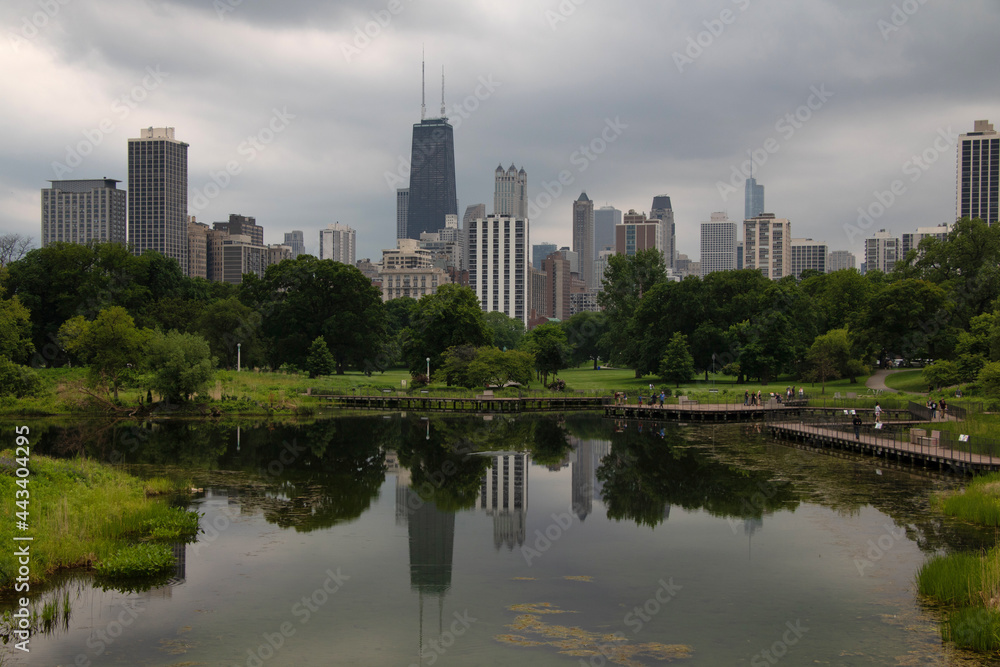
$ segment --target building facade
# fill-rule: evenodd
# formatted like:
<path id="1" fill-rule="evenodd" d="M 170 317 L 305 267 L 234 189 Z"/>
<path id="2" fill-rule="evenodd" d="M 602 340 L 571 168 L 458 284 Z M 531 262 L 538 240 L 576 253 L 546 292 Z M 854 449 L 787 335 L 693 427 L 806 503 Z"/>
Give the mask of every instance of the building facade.
<path id="1" fill-rule="evenodd" d="M 914 232 L 908 233 L 904 233 L 901 238 L 901 249 L 899 257 L 900 260 L 904 259 L 910 250 L 914 250 L 918 248 L 920 242 L 925 238 L 932 237 L 942 242 L 946 241 L 953 226 L 947 223 L 942 223 L 937 226 L 931 227 L 920 227 Z"/>
<path id="2" fill-rule="evenodd" d="M 865 256 L 866 272 L 877 270 L 886 273 L 891 272 L 900 258 L 901 242 L 899 238 L 893 236 L 883 228 L 865 241 Z"/>
<path id="3" fill-rule="evenodd" d="M 828 244 L 816 242 L 811 239 L 791 239 L 791 273 L 797 280 L 805 270 L 814 270 L 824 274 L 828 272 L 827 263 L 829 253 Z"/>
<path id="4" fill-rule="evenodd" d="M 406 222 L 406 238 L 419 239 L 421 233 L 434 232 L 444 227 L 446 214 L 458 214 L 457 205 L 453 128 L 444 117 L 433 119 L 425 119 L 413 126 L 409 189 Z"/>
<path id="5" fill-rule="evenodd" d="M 991 225 L 1000 219 L 1000 161 L 1000 136 L 987 120 L 975 120 L 973 131 L 959 136 L 957 155 L 957 204 L 956 217 L 979 218 Z"/>
<path id="6" fill-rule="evenodd" d="M 542 270 L 542 261 L 550 254 L 557 251 L 559 249 L 556 243 L 543 243 L 532 245 L 532 266 L 538 270 Z"/>
<path id="7" fill-rule="evenodd" d="M 399 188 L 396 192 L 396 238 L 408 238 L 407 233 L 407 229 L 409 202 L 409 188 Z"/>
<path id="8" fill-rule="evenodd" d="M 593 203 L 584 191 L 573 204 L 572 212 L 573 228 L 572 248 L 579 256 L 579 271 L 580 277 L 589 288 L 596 288 L 596 277 L 594 269 L 595 252 L 594 245 L 594 208 Z"/>
<path id="9" fill-rule="evenodd" d="M 640 251 L 648 249 L 655 249 L 662 252 L 662 226 L 659 220 L 647 220 L 644 214 L 638 213 L 632 208 L 623 217 L 623 223 L 615 227 L 615 254 L 633 255 Z"/>
<path id="10" fill-rule="evenodd" d="M 791 267 L 791 232 L 789 219 L 777 219 L 772 213 L 764 213 L 744 221 L 744 268 L 758 270 L 765 276 L 774 280 L 790 275 Z"/>
<path id="11" fill-rule="evenodd" d="M 757 183 L 753 177 L 746 179 L 745 188 L 745 207 L 744 220 L 753 218 L 763 214 L 765 210 L 764 193 L 764 186 Z"/>
<path id="12" fill-rule="evenodd" d="M 446 269 L 435 266 L 431 251 L 420 247 L 420 242 L 410 239 L 397 239 L 397 248 L 383 250 L 383 257 L 378 272 L 378 276 L 381 282 L 383 302 L 400 297 L 410 297 L 418 299 L 427 294 L 434 294 L 441 285 L 452 283 Z"/>
<path id="13" fill-rule="evenodd" d="M 213 223 L 213 229 L 223 232 L 231 236 L 248 236 L 252 244 L 260 246 L 264 246 L 264 235 L 263 228 L 257 224 L 254 217 L 246 216 L 239 214 L 230 214 L 228 222 L 217 222 Z"/>
<path id="14" fill-rule="evenodd" d="M 157 128 L 150 127 L 140 130 L 140 137 L 128 139 L 128 240 L 136 256 L 149 248 L 178 261 L 185 274 L 188 269 L 187 253 L 188 189 L 188 144 L 175 139 L 175 132 L 173 127 Z"/>
<path id="15" fill-rule="evenodd" d="M 571 264 L 561 251 L 556 251 L 543 260 L 543 271 L 546 275 L 546 284 L 547 292 L 545 301 L 548 308 L 542 314 L 548 318 L 554 318 L 565 322 L 571 315 L 571 304 L 570 300 L 572 289 L 572 277 Z"/>
<path id="16" fill-rule="evenodd" d="M 528 250 L 529 246 L 529 225 L 527 219 L 502 216 L 488 216 L 474 221 L 467 231 L 469 284 L 479 298 L 484 312 L 501 312 L 527 324 L 530 306 L 528 302 L 529 274 Z"/>
<path id="17" fill-rule="evenodd" d="M 210 228 L 207 224 L 197 222 L 192 216 L 188 223 L 188 276 L 193 278 L 198 277 L 208 280 L 208 249 Z"/>
<path id="18" fill-rule="evenodd" d="M 612 206 L 603 206 L 594 211 L 595 256 L 599 256 L 602 251 L 610 250 L 613 251 L 615 247 L 615 229 L 617 225 L 622 223 L 622 212 Z"/>
<path id="19" fill-rule="evenodd" d="M 527 178 L 526 171 L 522 168 L 518 171 L 512 163 L 510 167 L 506 172 L 499 164 L 495 172 L 494 214 L 497 215 L 518 218 L 527 218 Z"/>
<path id="20" fill-rule="evenodd" d="M 41 242 L 42 248 L 57 242 L 84 244 L 92 241 L 105 243 L 110 242 L 127 243 L 127 192 L 117 188 L 118 180 L 103 178 L 87 180 L 50 181 L 50 187 L 41 190 Z"/>
<path id="21" fill-rule="evenodd" d="M 284 233 L 284 245 L 289 247 L 291 251 L 291 258 L 296 258 L 300 255 L 305 254 L 304 232 L 296 230 Z"/>
<path id="22" fill-rule="evenodd" d="M 347 225 L 343 225 L 339 223 L 329 224 L 327 228 L 319 232 L 320 248 L 319 260 L 329 259 L 346 264 L 355 265 L 356 257 L 356 230 Z"/>
<path id="23" fill-rule="evenodd" d="M 649 220 L 659 220 L 661 224 L 661 245 L 660 249 L 663 254 L 665 265 L 668 270 L 674 269 L 677 257 L 676 242 L 676 233 L 673 210 L 670 197 L 666 195 L 654 196 L 649 216 Z"/>
<path id="24" fill-rule="evenodd" d="M 710 217 L 710 221 L 701 223 L 700 264 L 700 275 L 703 277 L 712 272 L 734 270 L 736 267 L 737 224 L 729 220 L 726 214 L 721 212 L 713 212 Z"/>
<path id="25" fill-rule="evenodd" d="M 847 269 L 856 269 L 856 258 L 854 254 L 845 250 L 836 250 L 829 253 L 827 263 L 827 271 L 830 272 Z"/>

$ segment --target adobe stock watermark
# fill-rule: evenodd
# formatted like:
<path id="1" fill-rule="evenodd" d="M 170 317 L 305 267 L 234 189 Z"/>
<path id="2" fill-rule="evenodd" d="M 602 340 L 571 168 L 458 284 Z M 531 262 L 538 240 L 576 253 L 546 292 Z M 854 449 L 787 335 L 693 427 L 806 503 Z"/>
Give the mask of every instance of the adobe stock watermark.
<path id="1" fill-rule="evenodd" d="M 341 573 L 339 567 L 335 572 L 328 569 L 324 580 L 309 596 L 304 596 L 291 607 L 290 612 L 298 621 L 300 626 L 307 624 L 313 615 L 319 611 L 350 577 Z M 298 629 L 292 621 L 286 621 L 281 623 L 275 632 L 265 632 L 260 635 L 263 640 L 256 648 L 247 649 L 247 657 L 243 665 L 236 665 L 233 667 L 262 667 L 264 663 L 274 657 L 285 644 L 288 639 L 295 635 Z"/>
<path id="2" fill-rule="evenodd" d="M 21 47 L 37 36 L 41 30 L 45 29 L 60 12 L 63 7 L 69 4 L 73 0 L 34 0 L 40 10 L 22 16 L 17 29 L 8 29 L 8 38 L 12 48 L 15 52 L 19 52 Z"/>
<path id="3" fill-rule="evenodd" d="M 905 538 L 906 532 L 902 527 L 896 527 L 887 523 L 882 526 L 886 529 L 876 540 L 869 539 L 867 543 L 868 550 L 865 553 L 866 558 L 855 558 L 854 563 L 859 573 L 859 576 L 864 576 L 867 568 L 873 567 L 880 560 L 900 541 Z"/>
<path id="4" fill-rule="evenodd" d="M 551 30 L 555 31 L 561 23 L 565 22 L 576 12 L 578 7 L 584 4 L 587 0 L 561 0 L 558 5 L 555 11 L 547 8 L 544 13 L 544 17 L 548 24 Z"/>
<path id="5" fill-rule="evenodd" d="M 237 7 L 243 4 L 244 0 L 213 0 L 213 7 L 216 11 L 217 16 L 220 21 L 224 21 L 227 14 L 235 11 Z"/>
<path id="6" fill-rule="evenodd" d="M 420 657 L 420 663 L 411 663 L 408 667 L 419 667 L 423 664 L 434 665 L 440 657 L 444 655 L 450 647 L 454 645 L 456 639 L 462 636 L 478 619 L 470 616 L 468 609 L 460 615 L 458 611 L 453 613 L 454 618 L 447 630 L 443 630 L 436 639 L 429 639 Z"/>
<path id="7" fill-rule="evenodd" d="M 607 151 L 608 147 L 617 141 L 629 126 L 620 120 L 620 115 L 612 119 L 606 117 L 604 126 L 596 136 L 588 142 L 579 146 L 569 157 L 570 164 L 576 167 L 576 173 L 581 174 L 587 170 L 591 164 Z M 576 178 L 575 174 L 567 168 L 559 172 L 555 180 L 542 182 L 543 191 L 528 201 L 528 214 L 529 218 L 536 216 L 549 207 L 561 196 L 565 188 L 573 184 Z"/>
<path id="8" fill-rule="evenodd" d="M 533 548 L 526 544 L 521 547 L 521 552 L 528 566 L 531 566 L 533 560 L 540 557 L 557 543 L 574 522 L 574 518 L 578 511 L 575 505 L 570 508 L 569 512 L 551 514 L 552 522 L 543 531 L 538 529 L 534 531 L 536 537 Z"/>
<path id="9" fill-rule="evenodd" d="M 927 0 L 904 0 L 901 3 L 892 5 L 892 10 L 888 18 L 889 19 L 881 18 L 876 22 L 876 26 L 879 30 L 884 41 L 888 42 L 889 38 L 892 33 L 897 32 L 909 22 L 910 18 L 916 14 L 925 3 L 926 5 Z"/>
<path id="10" fill-rule="evenodd" d="M 739 13 L 727 8 L 722 10 L 716 18 L 701 21 L 705 29 L 694 35 L 689 35 L 686 40 L 687 44 L 683 52 L 675 51 L 672 56 L 679 73 L 683 73 L 685 67 L 692 64 L 704 54 L 705 50 L 711 47 L 724 32 L 728 26 L 734 24 L 739 16 L 749 8 L 752 0 L 730 0 L 739 9 Z"/>
<path id="11" fill-rule="evenodd" d="M 414 166 L 420 167 L 440 149 L 447 134 L 443 128 L 438 127 L 432 130 L 430 136 L 417 141 L 415 156 L 411 153 L 410 157 L 398 155 L 396 169 L 383 172 L 388 189 L 393 193 L 400 187 L 408 187 L 410 175 Z M 496 91 L 504 84 L 491 73 L 487 75 L 478 77 L 477 84 L 472 93 L 458 102 L 446 107 L 447 118 L 452 121 L 452 127 L 455 131 L 480 108 L 481 104 L 491 98 Z"/>
<path id="12" fill-rule="evenodd" d="M 782 634 L 780 639 L 774 642 L 771 646 L 760 651 L 750 658 L 751 667 L 766 667 L 777 664 L 781 659 L 788 654 L 790 648 L 796 645 L 809 629 L 808 627 L 803 627 L 801 621 L 797 619 L 794 623 L 788 620 L 785 625 L 786 629 Z"/>
<path id="13" fill-rule="evenodd" d="M 131 626 L 145 609 L 143 600 L 127 600 L 121 605 L 123 609 L 119 614 L 106 624 L 104 628 L 92 631 L 86 642 L 88 651 L 79 653 L 75 658 L 73 664 L 78 667 L 89 667 L 93 664 L 91 660 L 91 655 L 95 658 L 102 656 L 105 652 L 123 633 L 125 629 Z"/>
<path id="14" fill-rule="evenodd" d="M 161 70 L 159 65 L 146 67 L 141 81 L 124 94 L 114 99 L 110 106 L 111 115 L 104 117 L 95 127 L 82 130 L 83 139 L 75 144 L 66 146 L 65 156 L 62 162 L 55 161 L 51 164 L 56 181 L 70 174 L 103 142 L 106 137 L 117 129 L 119 123 L 128 118 L 134 109 L 165 81 L 170 74 Z"/>
<path id="15" fill-rule="evenodd" d="M 246 137 L 236 148 L 236 153 L 241 159 L 232 159 L 226 162 L 224 169 L 217 171 L 209 171 L 210 181 L 189 193 L 189 203 L 192 210 L 199 212 L 203 210 L 231 184 L 233 177 L 242 173 L 246 164 L 252 162 L 275 141 L 276 137 L 287 129 L 296 116 L 288 112 L 287 107 L 280 109 L 274 108 L 268 122 L 255 133 Z"/>
<path id="16" fill-rule="evenodd" d="M 932 143 L 920 152 L 914 154 L 901 165 L 902 175 L 909 178 L 894 179 L 885 190 L 873 190 L 873 200 L 868 205 L 857 208 L 858 216 L 855 224 L 845 223 L 843 229 L 849 243 L 854 243 L 857 238 L 865 236 L 865 230 L 870 228 L 904 195 L 908 192 L 911 186 L 919 181 L 943 155 L 952 155 L 958 140 L 958 136 L 950 126 L 946 128 L 938 128 L 937 133 Z"/>
<path id="17" fill-rule="evenodd" d="M 340 49 L 347 63 L 351 63 L 355 57 L 359 56 L 391 24 L 394 18 L 406 8 L 402 0 L 389 0 L 384 9 L 370 12 L 371 19 L 361 24 L 355 23 L 353 33 L 353 37 L 350 43 L 340 43 Z M 405 0 L 410 4 L 414 0 Z"/>
<path id="18" fill-rule="evenodd" d="M 717 181 L 716 187 L 723 202 L 727 202 L 730 195 L 742 192 L 745 186 L 745 180 L 749 178 L 754 168 L 758 168 L 766 164 L 770 156 L 776 154 L 781 150 L 782 143 L 772 135 L 764 141 L 761 146 L 749 152 L 749 158 L 738 165 L 732 165 L 729 182 Z M 773 126 L 783 142 L 790 141 L 795 135 L 835 94 L 827 89 L 825 83 L 818 86 L 810 86 L 810 93 L 802 105 L 778 118 Z"/>

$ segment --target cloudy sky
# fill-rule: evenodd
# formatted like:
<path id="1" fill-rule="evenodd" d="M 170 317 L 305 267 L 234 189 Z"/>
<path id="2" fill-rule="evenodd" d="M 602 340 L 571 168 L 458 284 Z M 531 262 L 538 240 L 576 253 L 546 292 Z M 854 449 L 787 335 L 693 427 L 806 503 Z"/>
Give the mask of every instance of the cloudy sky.
<path id="1" fill-rule="evenodd" d="M 955 219 L 955 137 L 981 118 L 1000 124 L 1000 5 L 991 0 L 713 0 L 708 2 L 563 0 L 487 2 L 483 0 L 384 0 L 318 3 L 301 0 L 5 0 L 0 6 L 3 143 L 0 147 L 0 231 L 39 236 L 40 189 L 51 179 L 126 177 L 126 140 L 143 127 L 175 126 L 177 138 L 189 144 L 189 209 L 200 221 L 218 221 L 235 212 L 256 216 L 268 242 L 280 242 L 285 231 L 301 228 L 315 253 L 319 229 L 336 220 L 358 229 L 358 257 L 377 257 L 395 242 L 395 194 L 409 156 L 412 124 L 420 119 L 421 49 L 426 50 L 428 116 L 440 115 L 440 68 L 446 72 L 446 104 L 455 129 L 459 209 L 482 201 L 492 213 L 493 172 L 498 163 L 526 168 L 533 209 L 531 242 L 571 243 L 571 202 L 584 190 L 596 204 L 647 212 L 656 193 L 673 197 L 679 251 L 698 258 L 699 224 L 717 210 L 741 220 L 747 150 L 758 155 L 754 173 L 766 188 L 766 209 L 792 221 L 793 236 L 827 241 L 832 249 L 861 250 L 863 238 L 883 227 L 897 234 Z M 859 208 L 875 214 L 859 225 Z"/>

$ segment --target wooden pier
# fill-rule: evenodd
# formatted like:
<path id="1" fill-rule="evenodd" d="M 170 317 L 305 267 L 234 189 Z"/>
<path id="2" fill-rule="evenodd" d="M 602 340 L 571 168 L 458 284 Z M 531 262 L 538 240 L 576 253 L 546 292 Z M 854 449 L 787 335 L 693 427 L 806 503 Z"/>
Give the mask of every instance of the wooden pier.
<path id="1" fill-rule="evenodd" d="M 838 428 L 834 425 L 794 423 L 790 422 L 775 422 L 765 425 L 773 437 L 807 445 L 817 449 L 836 450 L 880 458 L 888 462 L 964 473 L 1000 471 L 1000 458 L 952 449 L 936 443 L 929 438 L 916 438 L 917 442 L 904 441 L 898 428 L 911 423 L 887 422 L 883 428 L 891 430 L 885 433 L 872 429 L 870 423 L 864 427 L 863 431 L 857 438 L 850 427 Z"/>
<path id="2" fill-rule="evenodd" d="M 554 411 L 570 411 L 600 409 L 614 399 L 608 397 L 562 397 L 554 396 L 496 397 L 486 394 L 470 397 L 437 397 L 396 394 L 361 396 L 320 395 L 316 396 L 338 408 L 426 412 L 443 411 L 481 413 L 508 413 Z"/>

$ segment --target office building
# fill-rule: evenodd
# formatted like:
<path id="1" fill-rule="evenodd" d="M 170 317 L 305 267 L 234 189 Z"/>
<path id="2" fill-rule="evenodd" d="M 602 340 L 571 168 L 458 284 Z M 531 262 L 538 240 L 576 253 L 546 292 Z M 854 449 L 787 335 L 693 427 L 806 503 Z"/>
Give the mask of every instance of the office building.
<path id="1" fill-rule="evenodd" d="M 295 231 L 284 233 L 284 245 L 288 246 L 291 250 L 291 258 L 294 259 L 301 255 L 305 254 L 304 235 L 302 231 L 296 230 Z"/>
<path id="2" fill-rule="evenodd" d="M 543 243 L 532 245 L 532 266 L 538 270 L 542 270 L 542 261 L 550 254 L 557 251 L 559 248 L 555 243 Z"/>
<path id="3" fill-rule="evenodd" d="M 409 204 L 409 188 L 400 188 L 395 192 L 397 193 L 396 202 L 396 238 L 408 238 L 407 233 L 408 210 Z"/>
<path id="4" fill-rule="evenodd" d="M 999 216 L 998 205 L 1000 201 L 1000 136 L 987 120 L 975 120 L 973 131 L 959 136 L 957 155 L 957 206 L 956 217 L 979 218 L 991 225 L 997 222 Z"/>
<path id="5" fill-rule="evenodd" d="M 645 215 L 630 209 L 623 217 L 623 223 L 615 226 L 615 254 L 633 255 L 642 250 L 653 249 L 663 252 L 662 231 L 663 227 L 659 220 L 647 220 Z"/>
<path id="6" fill-rule="evenodd" d="M 663 254 L 665 265 L 668 270 L 675 268 L 675 264 L 677 256 L 674 216 L 670 197 L 666 195 L 654 196 L 649 216 L 649 220 L 659 220 L 661 224 L 661 244 L 660 249 Z"/>
<path id="7" fill-rule="evenodd" d="M 918 248 L 920 242 L 925 238 L 932 237 L 942 242 L 946 241 L 953 225 L 946 223 L 942 223 L 933 227 L 920 227 L 914 232 L 908 233 L 904 233 L 901 238 L 901 251 L 899 257 L 900 260 L 905 259 L 910 250 L 914 250 Z"/>
<path id="8" fill-rule="evenodd" d="M 346 225 L 342 225 L 339 223 L 329 224 L 327 228 L 319 232 L 320 248 L 319 259 L 329 259 L 346 264 L 355 265 L 356 257 L 356 230 Z"/>
<path id="9" fill-rule="evenodd" d="M 462 221 L 462 229 L 468 229 L 472 221 L 480 218 L 484 218 L 487 216 L 486 205 L 482 203 L 467 206 Z"/>
<path id="10" fill-rule="evenodd" d="M 594 234 L 595 256 L 599 256 L 602 251 L 611 250 L 613 251 L 615 246 L 615 226 L 622 223 L 622 212 L 612 206 L 607 205 L 594 210 Z"/>
<path id="11" fill-rule="evenodd" d="M 776 280 L 791 274 L 791 232 L 789 219 L 777 219 L 773 213 L 763 213 L 757 216 L 744 221 L 744 268 L 759 270 L 765 276 Z"/>
<path id="12" fill-rule="evenodd" d="M 378 271 L 378 276 L 381 281 L 383 301 L 401 297 L 410 297 L 418 299 L 427 294 L 434 294 L 441 285 L 451 283 L 447 271 L 434 265 L 432 251 L 420 247 L 419 241 L 409 239 L 397 239 L 397 248 L 383 250 L 382 261 Z"/>
<path id="13" fill-rule="evenodd" d="M 527 219 L 491 215 L 484 219 L 475 219 L 467 231 L 469 284 L 479 298 L 484 312 L 501 312 L 527 324 L 529 312 L 528 294 L 529 266 L 528 258 L 529 238 L 529 227 Z"/>
<path id="14" fill-rule="evenodd" d="M 898 237 L 894 237 L 883 228 L 865 241 L 865 255 L 866 273 L 877 270 L 886 273 L 891 272 L 895 266 L 896 262 L 900 260 L 901 241 Z"/>
<path id="15" fill-rule="evenodd" d="M 445 216 L 449 214 L 458 215 L 456 187 L 453 126 L 449 124 L 445 112 L 443 75 L 441 117 L 427 119 L 422 80 L 421 121 L 413 126 L 409 189 L 406 220 L 406 238 L 419 239 L 421 233 L 437 231 L 445 226 Z"/>
<path id="16" fill-rule="evenodd" d="M 736 269 L 741 271 L 744 267 L 744 242 L 742 239 L 737 241 L 736 250 Z"/>
<path id="17" fill-rule="evenodd" d="M 758 184 L 753 177 L 746 179 L 745 188 L 745 207 L 744 220 L 754 218 L 763 214 L 765 210 L 764 193 L 764 186 Z"/>
<path id="18" fill-rule="evenodd" d="M 832 272 L 847 269 L 856 269 L 856 258 L 854 254 L 848 251 L 842 250 L 838 250 L 829 252 L 827 263 L 827 272 Z"/>
<path id="19" fill-rule="evenodd" d="M 715 271 L 727 271 L 736 269 L 737 229 L 737 224 L 729 220 L 726 214 L 721 212 L 715 212 L 710 215 L 710 221 L 701 223 L 700 264 L 700 275 L 704 276 Z"/>
<path id="20" fill-rule="evenodd" d="M 41 190 L 41 242 L 42 248 L 57 242 L 84 244 L 92 241 L 105 243 L 109 242 L 126 243 L 127 239 L 126 213 L 127 207 L 127 192 L 117 188 L 118 179 L 102 179 L 50 181 L 50 187 Z"/>
<path id="21" fill-rule="evenodd" d="M 572 212 L 573 230 L 572 244 L 573 250 L 579 257 L 579 272 L 580 278 L 588 288 L 596 288 L 596 278 L 594 270 L 595 251 L 594 244 L 594 208 L 593 203 L 584 191 L 573 204 Z"/>
<path id="22" fill-rule="evenodd" d="M 550 254 L 543 262 L 543 270 L 546 275 L 546 284 L 547 292 L 545 300 L 546 310 L 542 312 L 545 317 L 558 319 L 562 321 L 569 319 L 571 312 L 570 298 L 572 287 L 572 274 L 570 262 L 560 250 Z"/>
<path id="23" fill-rule="evenodd" d="M 547 312 L 549 312 L 548 295 L 548 277 L 545 272 L 532 266 L 529 272 L 529 292 L 530 296 L 529 303 L 529 319 L 527 327 L 529 329 L 548 320 Z"/>
<path id="24" fill-rule="evenodd" d="M 188 270 L 187 275 L 192 278 L 198 277 L 208 280 L 208 260 L 210 227 L 206 224 L 197 222 L 192 215 L 187 223 L 188 235 Z"/>
<path id="25" fill-rule="evenodd" d="M 188 144 L 175 139 L 175 132 L 173 127 L 156 128 L 151 127 L 140 130 L 140 137 L 128 139 L 128 240 L 135 254 L 139 255 L 146 250 L 154 250 L 177 261 L 185 274 L 188 269 L 187 253 L 188 245 L 187 231 L 188 211 Z"/>
<path id="26" fill-rule="evenodd" d="M 264 246 L 264 235 L 262 227 L 256 224 L 255 218 L 238 214 L 230 214 L 228 222 L 217 222 L 213 223 L 213 229 L 224 232 L 231 236 L 246 236 L 250 238 L 252 244 L 259 246 Z"/>
<path id="27" fill-rule="evenodd" d="M 829 252 L 828 244 L 816 242 L 811 239 L 793 239 L 791 241 L 791 273 L 797 280 L 801 275 L 803 271 L 812 270 L 827 274 L 827 260 Z"/>
<path id="28" fill-rule="evenodd" d="M 494 215 L 505 216 L 517 218 L 527 218 L 527 180 L 526 171 L 522 168 L 518 171 L 513 164 L 506 171 L 499 165 L 495 172 Z"/>

